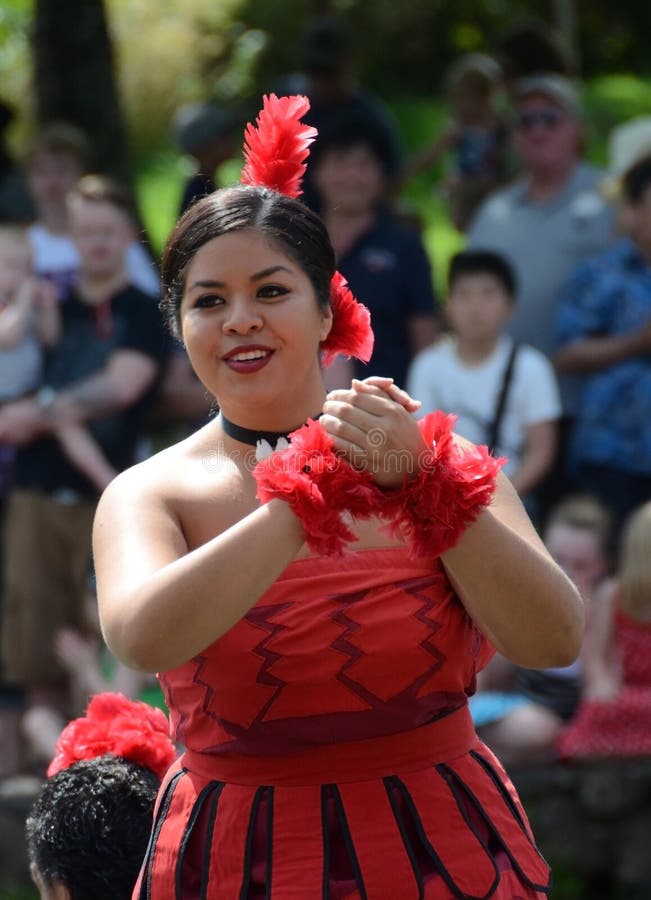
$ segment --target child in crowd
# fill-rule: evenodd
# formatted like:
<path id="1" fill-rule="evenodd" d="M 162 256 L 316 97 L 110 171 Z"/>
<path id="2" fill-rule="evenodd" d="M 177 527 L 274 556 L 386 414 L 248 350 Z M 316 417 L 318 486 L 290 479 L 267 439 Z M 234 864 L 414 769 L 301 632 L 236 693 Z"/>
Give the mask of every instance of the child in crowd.
<path id="1" fill-rule="evenodd" d="M 649 564 L 651 549 L 651 501 L 638 508 L 629 518 L 624 529 L 619 564 L 616 576 L 603 583 L 594 606 L 592 644 L 585 660 L 585 695 L 573 719 L 558 738 L 558 751 L 563 758 L 614 756 L 635 756 L 651 754 L 651 571 Z"/>
<path id="2" fill-rule="evenodd" d="M 550 553 L 575 583 L 586 605 L 587 627 L 583 650 L 579 660 L 567 667 L 537 670 L 519 668 L 497 655 L 479 676 L 480 691 L 470 700 L 471 709 L 478 732 L 507 766 L 545 761 L 554 756 L 554 741 L 576 709 L 583 691 L 584 664 L 592 655 L 596 624 L 601 613 L 599 591 L 609 570 L 610 554 L 611 520 L 607 510 L 595 499 L 586 495 L 570 495 L 550 512 L 543 535 L 544 541 Z"/>
<path id="3" fill-rule="evenodd" d="M 522 497 L 527 497 L 551 466 L 555 455 L 560 402 L 556 380 L 550 363 L 543 354 L 526 344 L 517 345 L 503 331 L 514 307 L 516 288 L 513 272 L 503 257 L 495 253 L 475 250 L 455 254 L 450 265 L 446 312 L 452 334 L 417 355 L 410 368 L 407 383 L 409 394 L 422 403 L 418 416 L 438 409 L 458 415 L 455 431 L 471 441 L 489 446 L 495 453 L 509 458 L 504 470 Z"/>
<path id="4" fill-rule="evenodd" d="M 52 346 L 59 338 L 60 324 L 54 291 L 48 283 L 35 277 L 32 270 L 30 247 L 26 232 L 19 227 L 0 225 L 0 405 L 32 392 L 38 387 L 41 374 L 43 347 Z M 0 445 L 0 498 L 6 493 L 9 487 L 14 449 L 9 445 Z"/>
<path id="5" fill-rule="evenodd" d="M 26 232 L 10 226 L 0 227 L 0 405 L 32 393 L 39 387 L 44 351 L 56 344 L 61 334 L 61 318 L 56 292 L 51 283 L 34 275 L 30 245 Z M 61 424 L 52 429 L 65 454 L 101 491 L 116 474 L 85 428 L 72 424 Z M 13 448 L 6 445 L 0 449 L 0 496 L 9 488 Z M 47 404 L 49 396 L 45 389 L 37 394 L 41 402 Z"/>
<path id="6" fill-rule="evenodd" d="M 163 776 L 177 754 L 168 734 L 168 722 L 163 713 L 142 703 L 130 701 L 119 694 L 103 694 L 93 697 L 84 716 L 69 723 L 60 736 L 46 781 L 27 819 L 26 834 L 32 877 L 43 900 L 130 900 L 151 831 L 155 799 Z"/>
<path id="7" fill-rule="evenodd" d="M 68 196 L 83 175 L 88 172 L 91 159 L 91 148 L 85 135 L 77 128 L 66 123 L 50 123 L 38 133 L 26 157 L 25 166 L 28 187 L 37 211 L 37 219 L 28 229 L 33 255 L 33 263 L 36 273 L 54 282 L 60 297 L 77 280 L 80 264 L 79 253 L 70 233 Z M 127 249 L 127 266 L 130 283 L 154 297 L 159 295 L 159 276 L 149 254 L 135 234 Z"/>
<path id="8" fill-rule="evenodd" d="M 486 196 L 508 178 L 508 160 L 509 130 L 506 119 L 499 109 L 497 101 L 501 78 L 499 66 L 490 56 L 474 53 L 463 56 L 453 64 L 446 77 L 447 96 L 450 109 L 450 120 L 436 140 L 413 158 L 408 167 L 408 175 L 412 176 L 432 167 L 448 152 L 451 156 L 451 170 L 445 182 L 445 191 L 453 224 L 461 231 L 465 231 L 477 207 Z"/>

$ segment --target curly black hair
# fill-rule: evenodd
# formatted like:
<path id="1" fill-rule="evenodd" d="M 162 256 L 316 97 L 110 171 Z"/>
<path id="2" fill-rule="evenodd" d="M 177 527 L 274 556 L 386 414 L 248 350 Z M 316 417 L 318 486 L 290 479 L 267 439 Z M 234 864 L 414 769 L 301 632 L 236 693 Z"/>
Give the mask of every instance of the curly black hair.
<path id="1" fill-rule="evenodd" d="M 27 818 L 26 827 L 27 846 L 30 862 L 46 885 L 50 886 L 56 881 L 66 886 L 73 900 L 129 900 L 146 850 L 152 823 L 154 805 L 160 781 L 152 771 L 120 757 L 107 755 L 88 760 L 80 761 L 61 771 L 46 781 Z"/>

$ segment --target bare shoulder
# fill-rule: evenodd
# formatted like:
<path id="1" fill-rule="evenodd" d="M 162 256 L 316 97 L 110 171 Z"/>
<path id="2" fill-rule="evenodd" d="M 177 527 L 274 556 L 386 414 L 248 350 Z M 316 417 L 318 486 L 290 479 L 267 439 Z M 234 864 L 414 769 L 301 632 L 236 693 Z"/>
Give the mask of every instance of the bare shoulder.
<path id="1" fill-rule="evenodd" d="M 212 442 L 210 429 L 202 429 L 188 438 L 161 451 L 118 475 L 106 489 L 100 500 L 95 519 L 94 538 L 99 541 L 103 532 L 113 536 L 119 529 L 122 541 L 131 533 L 139 542 L 146 533 L 163 536 L 182 553 L 203 543 L 249 512 L 255 504 L 254 482 L 242 462 L 231 458 Z"/>

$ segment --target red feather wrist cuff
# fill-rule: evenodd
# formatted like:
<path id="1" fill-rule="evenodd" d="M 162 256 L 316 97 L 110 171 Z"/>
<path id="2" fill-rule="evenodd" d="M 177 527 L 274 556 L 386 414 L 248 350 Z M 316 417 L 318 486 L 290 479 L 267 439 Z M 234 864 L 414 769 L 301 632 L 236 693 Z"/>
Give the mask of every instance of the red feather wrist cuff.
<path id="1" fill-rule="evenodd" d="M 367 473 L 355 469 L 334 451 L 332 441 L 317 421 L 309 420 L 305 425 L 290 435 L 291 443 L 285 450 L 275 452 L 259 463 L 253 471 L 258 487 L 257 496 L 263 503 L 275 498 L 284 500 L 302 522 L 307 543 L 313 553 L 320 555 L 342 555 L 348 542 L 355 540 L 355 536 L 343 520 L 342 513 L 345 509 L 356 518 L 368 518 L 376 512 L 378 488 Z"/>
<path id="2" fill-rule="evenodd" d="M 379 514 L 388 521 L 382 530 L 394 537 L 400 537 L 407 543 L 412 556 L 435 558 L 453 547 L 466 529 L 490 503 L 495 489 L 497 475 L 505 460 L 492 457 L 485 446 L 460 447 L 454 440 L 452 430 L 456 417 L 437 411 L 425 417 L 419 424 L 428 449 L 427 456 L 420 460 L 420 469 L 414 477 L 407 478 L 400 488 L 384 491 L 382 505 Z"/>
<path id="3" fill-rule="evenodd" d="M 290 436 L 291 442 L 288 448 L 274 453 L 258 464 L 253 472 L 258 485 L 257 496 L 263 503 L 275 498 L 285 500 L 302 522 L 307 543 L 313 553 L 320 555 L 341 555 L 355 536 L 342 517 L 344 511 L 357 519 L 380 518 L 386 521 L 381 530 L 406 542 L 412 555 L 434 558 L 454 546 L 464 531 L 490 502 L 495 488 L 496 476 L 504 460 L 492 458 L 486 447 L 461 448 L 455 442 L 451 431 L 456 417 L 437 412 L 426 417 L 419 424 L 429 451 L 419 460 L 420 468 L 416 475 L 405 479 L 400 489 L 382 490 L 368 472 L 354 468 L 334 451 L 332 441 L 317 421 L 311 420 Z"/>

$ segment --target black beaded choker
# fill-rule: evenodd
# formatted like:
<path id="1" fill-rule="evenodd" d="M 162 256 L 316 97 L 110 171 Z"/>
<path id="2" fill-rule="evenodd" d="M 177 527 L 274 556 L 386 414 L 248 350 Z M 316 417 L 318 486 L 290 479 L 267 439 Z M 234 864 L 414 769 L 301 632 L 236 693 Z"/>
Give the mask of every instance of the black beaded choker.
<path id="1" fill-rule="evenodd" d="M 221 425 L 225 433 L 230 437 L 240 442 L 254 446 L 257 446 L 258 441 L 264 440 L 273 448 L 279 439 L 283 439 L 287 440 L 289 432 L 285 431 L 269 431 L 250 429 L 236 424 L 227 419 L 221 411 L 219 415 Z M 318 419 L 322 413 L 319 413 L 313 418 Z"/>

